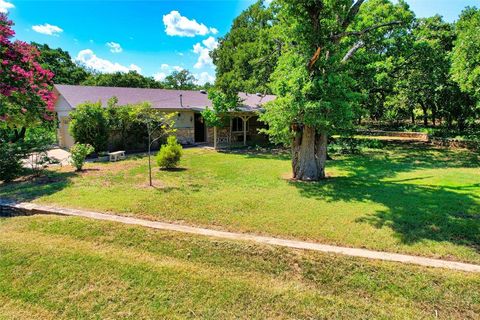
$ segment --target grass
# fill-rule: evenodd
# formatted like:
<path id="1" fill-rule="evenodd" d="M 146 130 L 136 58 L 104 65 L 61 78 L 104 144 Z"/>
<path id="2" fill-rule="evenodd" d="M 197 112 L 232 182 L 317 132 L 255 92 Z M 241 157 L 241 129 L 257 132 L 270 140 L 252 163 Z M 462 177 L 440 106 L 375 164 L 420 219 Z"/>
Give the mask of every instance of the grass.
<path id="1" fill-rule="evenodd" d="M 407 318 L 444 319 L 476 319 L 480 311 L 480 275 L 382 262 L 256 245 L 250 243 L 223 241 L 112 223 L 52 216 L 0 218 L 0 319 L 73 319 L 123 318 L 128 319 L 154 318 L 257 319 L 325 319 L 403 319 Z"/>
<path id="2" fill-rule="evenodd" d="M 49 204 L 108 212 L 157 220 L 172 221 L 227 230 L 264 234 L 315 241 L 325 243 L 420 255 L 453 260 L 480 263 L 480 162 L 478 154 L 467 151 L 453 151 L 431 148 L 421 143 L 413 144 L 385 144 L 382 150 L 369 150 L 360 155 L 334 155 L 335 160 L 328 163 L 329 180 L 318 183 L 289 182 L 290 163 L 288 155 L 280 153 L 242 152 L 221 153 L 202 149 L 187 149 L 182 162 L 183 171 L 155 171 L 154 176 L 156 188 L 147 188 L 147 158 L 137 157 L 114 164 L 89 164 L 85 173 L 76 174 L 67 168 L 53 172 L 45 179 L 15 183 L 0 187 L 0 196 Z"/>

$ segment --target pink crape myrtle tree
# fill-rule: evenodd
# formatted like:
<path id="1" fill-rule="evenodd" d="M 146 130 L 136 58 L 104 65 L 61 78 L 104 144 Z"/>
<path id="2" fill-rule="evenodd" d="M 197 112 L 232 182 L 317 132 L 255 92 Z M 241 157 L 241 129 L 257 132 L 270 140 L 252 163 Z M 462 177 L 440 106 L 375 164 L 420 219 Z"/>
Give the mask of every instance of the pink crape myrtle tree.
<path id="1" fill-rule="evenodd" d="M 7 130 L 12 132 L 8 142 L 16 142 L 23 139 L 28 128 L 34 127 L 54 119 L 54 102 L 56 97 L 52 91 L 53 81 L 52 81 L 54 74 L 50 71 L 43 68 L 37 60 L 40 54 L 36 48 L 24 42 L 17 40 L 12 42 L 12 38 L 15 34 L 12 28 L 13 23 L 6 14 L 0 13 L 0 130 Z"/>

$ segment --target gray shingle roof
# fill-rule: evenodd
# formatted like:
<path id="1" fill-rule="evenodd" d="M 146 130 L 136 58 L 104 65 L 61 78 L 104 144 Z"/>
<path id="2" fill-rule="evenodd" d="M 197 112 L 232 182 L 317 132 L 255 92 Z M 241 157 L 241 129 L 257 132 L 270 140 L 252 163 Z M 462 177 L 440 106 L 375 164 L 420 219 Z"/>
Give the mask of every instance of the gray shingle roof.
<path id="1" fill-rule="evenodd" d="M 118 98 L 118 105 L 133 104 L 143 102 L 147 102 L 151 103 L 153 108 L 171 110 L 202 110 L 212 105 L 206 94 L 199 91 L 179 90 L 128 88 L 63 85 L 55 85 L 55 88 L 61 96 L 63 96 L 73 109 L 80 104 L 87 102 L 94 102 L 101 101 L 105 107 L 108 100 L 114 96 Z M 239 93 L 239 97 L 243 102 L 243 106 L 239 107 L 243 111 L 256 111 L 261 110 L 261 106 L 267 102 L 274 100 L 275 96 L 271 95 L 261 96 L 254 94 Z"/>

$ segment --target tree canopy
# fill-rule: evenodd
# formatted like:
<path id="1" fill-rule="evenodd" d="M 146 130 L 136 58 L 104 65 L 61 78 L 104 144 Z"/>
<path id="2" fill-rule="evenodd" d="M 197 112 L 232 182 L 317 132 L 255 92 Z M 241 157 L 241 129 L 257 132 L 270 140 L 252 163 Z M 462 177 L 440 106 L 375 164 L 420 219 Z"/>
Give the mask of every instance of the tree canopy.
<path id="1" fill-rule="evenodd" d="M 452 69 L 453 78 L 460 86 L 462 90 L 471 94 L 477 98 L 475 99 L 480 99 L 480 9 L 469 7 L 463 11 L 456 25 L 457 37 L 452 57 L 453 62 Z"/>
<path id="2" fill-rule="evenodd" d="M 59 48 L 55 49 L 51 48 L 46 44 L 41 44 L 32 42 L 31 45 L 35 46 L 40 53 L 38 60 L 42 67 L 53 72 L 54 76 L 53 81 L 57 84 L 64 84 L 77 85 L 86 80 L 90 73 L 84 68 L 76 64 L 72 59 L 69 53 Z"/>
<path id="3" fill-rule="evenodd" d="M 163 84 L 157 81 L 152 77 L 146 77 L 142 75 L 135 71 L 130 71 L 126 73 L 122 72 L 108 73 L 93 73 L 89 75 L 87 79 L 81 82 L 82 85 L 98 86 L 121 87 L 144 88 L 164 88 Z"/>

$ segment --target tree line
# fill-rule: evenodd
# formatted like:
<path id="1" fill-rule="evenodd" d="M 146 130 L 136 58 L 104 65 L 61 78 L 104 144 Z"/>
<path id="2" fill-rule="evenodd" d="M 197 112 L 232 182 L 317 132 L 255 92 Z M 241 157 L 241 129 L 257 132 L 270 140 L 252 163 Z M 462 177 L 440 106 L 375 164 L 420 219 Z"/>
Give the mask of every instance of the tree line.
<path id="1" fill-rule="evenodd" d="M 52 48 L 46 44 L 41 44 L 33 42 L 30 44 L 38 49 L 40 55 L 38 61 L 46 69 L 51 71 L 54 75 L 53 82 L 57 84 L 80 85 L 99 86 L 122 87 L 143 88 L 171 89 L 192 90 L 208 89 L 212 84 L 197 85 L 195 76 L 188 70 L 175 70 L 161 81 L 157 81 L 152 77 L 145 76 L 135 71 L 107 73 L 101 73 L 80 64 L 74 61 L 68 52 L 60 48 Z"/>
<path id="2" fill-rule="evenodd" d="M 418 19 L 405 1 L 372 0 L 275 0 L 269 4 L 259 1 L 240 14 L 234 21 L 230 31 L 219 40 L 220 46 L 210 54 L 217 68 L 216 88 L 226 101 L 240 91 L 276 94 L 276 100 L 268 104 L 260 118 L 270 126 L 266 131 L 272 140 L 292 147 L 293 178 L 304 180 L 317 180 L 325 177 L 326 148 L 329 136 L 353 128 L 355 124 L 385 122 L 391 125 L 408 123 L 432 126 L 440 124 L 448 129 L 461 131 L 478 126 L 480 93 L 480 10 L 466 7 L 455 24 L 447 22 L 440 16 Z"/>

